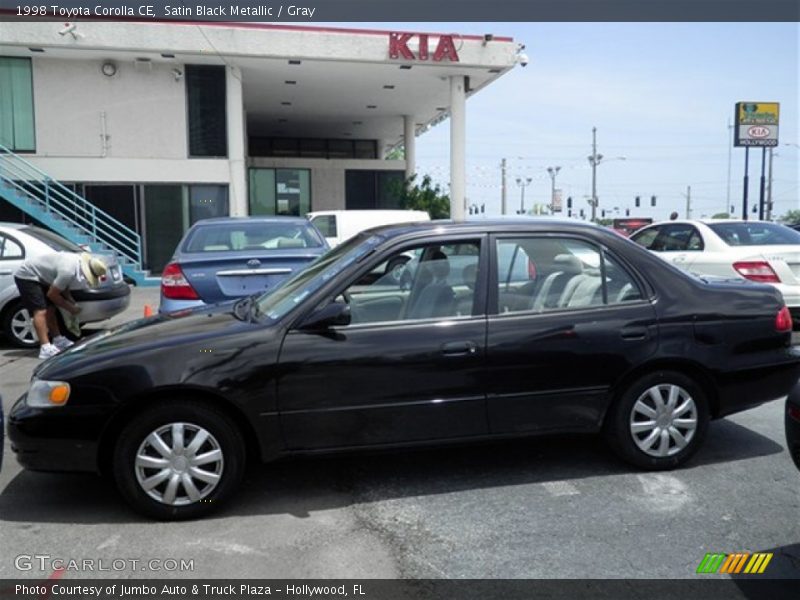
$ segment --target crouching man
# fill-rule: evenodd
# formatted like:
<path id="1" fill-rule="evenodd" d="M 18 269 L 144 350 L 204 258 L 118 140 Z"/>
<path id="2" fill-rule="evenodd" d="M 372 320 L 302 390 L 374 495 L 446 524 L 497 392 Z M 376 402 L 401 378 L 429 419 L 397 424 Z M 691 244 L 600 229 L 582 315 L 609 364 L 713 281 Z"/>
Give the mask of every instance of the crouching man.
<path id="1" fill-rule="evenodd" d="M 69 293 L 70 286 L 78 281 L 92 287 L 97 287 L 101 277 L 106 274 L 107 268 L 103 261 L 86 253 L 52 252 L 27 259 L 14 274 L 15 282 L 20 293 L 22 303 L 32 317 L 34 328 L 40 344 L 39 359 L 46 359 L 71 346 L 72 342 L 62 335 L 55 312 L 57 306 L 76 316 L 81 310 Z M 49 336 L 52 335 L 52 344 Z"/>

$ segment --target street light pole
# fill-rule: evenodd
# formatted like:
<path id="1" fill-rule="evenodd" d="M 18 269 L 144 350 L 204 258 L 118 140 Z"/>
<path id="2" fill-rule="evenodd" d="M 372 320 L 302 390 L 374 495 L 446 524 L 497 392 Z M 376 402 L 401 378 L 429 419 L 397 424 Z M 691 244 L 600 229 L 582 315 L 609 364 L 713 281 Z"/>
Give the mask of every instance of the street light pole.
<path id="1" fill-rule="evenodd" d="M 555 212 L 555 185 L 556 177 L 561 167 L 557 166 L 555 167 L 548 167 L 547 171 L 550 176 L 551 180 L 551 202 L 550 206 L 551 214 Z"/>
<path id="2" fill-rule="evenodd" d="M 517 178 L 516 181 L 517 185 L 521 187 L 521 201 L 520 208 L 516 213 L 520 215 L 525 215 L 524 202 L 525 188 L 532 182 L 532 178 L 528 177 L 523 180 L 522 178 Z"/>
<path id="3" fill-rule="evenodd" d="M 597 166 L 603 157 L 602 154 L 597 154 L 596 133 L 597 128 L 593 126 L 592 131 L 593 140 L 592 143 L 592 155 L 588 157 L 590 163 L 592 168 L 592 191 L 590 203 L 592 208 L 591 215 L 591 221 L 595 223 L 598 201 L 596 191 L 596 170 Z"/>

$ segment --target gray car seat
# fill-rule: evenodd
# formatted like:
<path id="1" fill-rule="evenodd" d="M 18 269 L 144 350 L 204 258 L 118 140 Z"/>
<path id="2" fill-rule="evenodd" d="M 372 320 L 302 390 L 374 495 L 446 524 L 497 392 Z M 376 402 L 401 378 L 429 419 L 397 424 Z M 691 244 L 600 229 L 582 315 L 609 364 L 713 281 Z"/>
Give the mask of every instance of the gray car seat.
<path id="1" fill-rule="evenodd" d="M 406 315 L 406 319 L 418 319 L 433 318 L 452 315 L 455 296 L 452 288 L 446 280 L 450 272 L 450 266 L 446 255 L 442 251 L 437 251 L 432 255 L 431 259 L 420 263 L 420 271 L 417 276 L 417 285 L 426 279 L 431 278 L 431 282 L 426 285 L 416 297 Z"/>
<path id="2" fill-rule="evenodd" d="M 560 254 L 555 257 L 554 262 L 557 269 L 556 271 L 547 276 L 535 298 L 531 307 L 534 310 L 541 311 L 550 308 L 557 308 L 567 285 L 573 278 L 582 274 L 583 270 L 581 261 L 572 254 Z"/>

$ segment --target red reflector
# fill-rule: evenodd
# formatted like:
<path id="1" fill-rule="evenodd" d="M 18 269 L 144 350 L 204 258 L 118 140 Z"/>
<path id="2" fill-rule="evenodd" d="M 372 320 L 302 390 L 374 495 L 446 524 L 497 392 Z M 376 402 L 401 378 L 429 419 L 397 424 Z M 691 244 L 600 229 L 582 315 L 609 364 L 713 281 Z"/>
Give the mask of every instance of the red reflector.
<path id="1" fill-rule="evenodd" d="M 781 332 L 788 332 L 792 330 L 792 317 L 789 309 L 784 305 L 777 314 L 775 321 L 775 327 L 776 331 Z"/>
<path id="2" fill-rule="evenodd" d="M 794 418 L 796 420 L 800 421 L 800 407 L 795 406 L 791 404 L 787 406 L 788 413 L 790 417 Z"/>
<path id="3" fill-rule="evenodd" d="M 180 267 L 177 263 L 169 263 L 164 269 L 162 273 L 161 286 L 161 292 L 164 297 L 170 299 L 175 299 L 194 300 L 199 299 L 199 296 L 185 277 Z"/>
<path id="4" fill-rule="evenodd" d="M 767 261 L 742 261 L 733 264 L 734 269 L 743 277 L 749 280 L 766 283 L 780 283 L 780 279 L 771 267 Z"/>

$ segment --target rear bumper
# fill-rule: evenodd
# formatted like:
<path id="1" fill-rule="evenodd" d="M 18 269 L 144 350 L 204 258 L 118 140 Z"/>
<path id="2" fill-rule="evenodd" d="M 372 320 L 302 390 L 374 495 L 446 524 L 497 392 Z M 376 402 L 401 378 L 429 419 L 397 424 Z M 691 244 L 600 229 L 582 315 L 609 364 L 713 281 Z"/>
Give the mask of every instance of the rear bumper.
<path id="1" fill-rule="evenodd" d="M 183 300 L 167 299 L 162 296 L 160 300 L 160 304 L 158 310 L 159 314 L 169 313 L 183 310 L 187 310 L 209 306 L 201 300 Z"/>
<path id="2" fill-rule="evenodd" d="M 79 316 L 81 323 L 88 323 L 106 320 L 126 310 L 130 303 L 130 287 L 125 284 L 106 290 L 76 290 L 71 292 L 73 297 L 81 307 L 81 312 Z"/>
<path id="3" fill-rule="evenodd" d="M 716 417 L 722 417 L 758 406 L 767 402 L 785 398 L 800 381 L 800 362 L 796 360 L 781 362 L 757 368 L 730 372 L 717 376 L 718 398 L 719 402 Z"/>
<path id="4" fill-rule="evenodd" d="M 800 383 L 798 383 L 790 394 L 786 402 L 785 413 L 785 431 L 787 443 L 787 448 L 792 459 L 800 471 L 800 418 L 789 413 L 792 408 L 794 415 L 800 415 Z"/>

